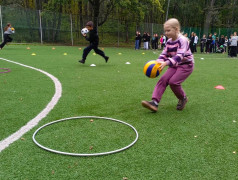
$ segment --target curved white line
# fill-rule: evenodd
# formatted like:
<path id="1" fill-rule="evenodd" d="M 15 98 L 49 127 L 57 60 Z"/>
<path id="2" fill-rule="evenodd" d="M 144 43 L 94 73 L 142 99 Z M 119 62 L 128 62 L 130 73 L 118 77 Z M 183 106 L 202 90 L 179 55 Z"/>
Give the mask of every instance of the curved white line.
<path id="1" fill-rule="evenodd" d="M 48 76 L 54 82 L 55 86 L 55 93 L 53 97 L 49 103 L 47 105 L 36 117 L 31 120 L 17 131 L 8 137 L 0 141 L 0 152 L 6 148 L 12 143 L 17 140 L 21 138 L 21 136 L 22 136 L 29 131 L 39 123 L 42 119 L 46 117 L 48 113 L 52 110 L 59 100 L 61 96 L 62 92 L 62 86 L 60 82 L 57 78 L 50 74 L 42 70 L 29 66 L 16 62 L 7 59 L 1 58 L 0 59 L 1 60 L 2 60 L 19 65 L 25 67 L 38 71 Z"/>

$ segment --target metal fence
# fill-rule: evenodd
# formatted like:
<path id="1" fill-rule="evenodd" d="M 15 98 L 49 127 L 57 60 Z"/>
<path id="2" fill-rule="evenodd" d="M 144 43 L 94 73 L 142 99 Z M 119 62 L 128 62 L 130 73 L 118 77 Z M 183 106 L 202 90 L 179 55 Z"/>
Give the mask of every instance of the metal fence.
<path id="1" fill-rule="evenodd" d="M 0 11 L 1 33 L 3 40 L 4 27 L 7 23 L 11 23 L 14 28 L 15 28 L 16 32 L 13 36 L 13 42 L 18 43 L 42 43 L 53 44 L 78 45 L 82 45 L 87 43 L 80 33 L 81 28 L 85 25 L 87 21 L 91 20 L 90 17 L 80 17 L 79 15 L 58 13 L 46 11 L 28 9 L 19 7 L 11 6 L 0 6 Z M 143 35 L 143 32 L 148 32 L 152 35 L 155 33 L 160 34 L 159 35 L 163 33 L 163 24 L 145 23 L 137 24 L 134 22 L 129 22 L 113 18 L 109 18 L 103 25 L 98 27 L 100 43 L 106 46 L 113 46 L 117 47 L 124 46 L 134 46 L 135 33 L 138 29 Z M 235 31 L 238 31 L 238 28 L 212 28 L 208 31 L 212 33 L 217 32 L 218 36 L 223 35 L 228 36 Z M 182 31 L 185 33 L 191 34 L 191 32 L 196 32 L 199 38 L 203 35 L 203 29 L 199 27 L 182 27 Z"/>

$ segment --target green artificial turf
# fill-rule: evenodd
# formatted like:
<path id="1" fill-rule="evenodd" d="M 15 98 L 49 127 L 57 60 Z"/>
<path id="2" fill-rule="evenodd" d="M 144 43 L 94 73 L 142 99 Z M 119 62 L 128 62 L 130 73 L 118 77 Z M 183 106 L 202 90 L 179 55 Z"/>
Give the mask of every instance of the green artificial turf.
<path id="1" fill-rule="evenodd" d="M 85 64 L 79 64 L 84 47 L 74 47 L 56 46 L 54 51 L 51 46 L 30 45 L 30 49 L 23 45 L 8 45 L 0 53 L 1 57 L 43 70 L 55 76 L 62 84 L 62 97 L 52 111 L 33 129 L 0 153 L 0 179 L 35 179 L 57 179 L 107 180 L 126 179 L 130 180 L 187 179 L 237 179 L 238 159 L 238 133 L 237 102 L 238 82 L 238 59 L 228 58 L 226 54 L 195 54 L 195 69 L 191 76 L 183 83 L 183 87 L 189 99 L 185 109 L 181 111 L 176 110 L 177 99 L 168 86 L 163 96 L 157 113 L 152 113 L 141 106 L 141 100 L 150 100 L 155 85 L 159 78 L 149 79 L 143 73 L 143 66 L 149 60 L 156 59 L 161 51 L 143 50 L 136 51 L 128 48 L 111 48 L 107 47 L 103 50 L 110 58 L 107 64 L 100 56 L 90 53 Z M 61 155 L 46 151 L 36 146 L 32 140 L 32 136 L 36 129 L 47 123 L 60 119 L 78 116 L 97 116 L 108 117 L 121 120 L 134 126 L 139 134 L 139 138 L 135 145 L 124 151 L 110 155 L 94 157 L 77 157 Z M 4 61 L 0 60 L 0 68 L 10 68 L 12 72 L 0 74 L 0 116 L 0 139 L 3 140 L 24 125 L 42 111 L 55 93 L 54 84 L 50 78 L 37 71 Z M 87 118 L 66 121 L 50 125 L 38 132 L 36 139 L 45 146 L 72 153 L 97 153 L 114 150 L 130 144 L 135 138 L 135 133 L 131 128 L 125 125 L 107 120 L 93 119 L 93 123 Z M 226 90 L 220 90 L 213 88 L 218 85 L 224 86 Z M 124 64 L 128 61 L 132 64 Z M 90 67 L 93 63 L 96 67 Z"/>

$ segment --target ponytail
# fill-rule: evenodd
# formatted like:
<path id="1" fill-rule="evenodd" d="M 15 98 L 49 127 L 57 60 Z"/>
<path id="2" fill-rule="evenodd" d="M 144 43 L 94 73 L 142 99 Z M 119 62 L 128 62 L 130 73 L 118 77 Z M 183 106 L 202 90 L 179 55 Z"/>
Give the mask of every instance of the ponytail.
<path id="1" fill-rule="evenodd" d="M 12 26 L 11 25 L 9 22 L 5 28 L 4 26 L 4 31 L 7 31 L 8 28 Z"/>

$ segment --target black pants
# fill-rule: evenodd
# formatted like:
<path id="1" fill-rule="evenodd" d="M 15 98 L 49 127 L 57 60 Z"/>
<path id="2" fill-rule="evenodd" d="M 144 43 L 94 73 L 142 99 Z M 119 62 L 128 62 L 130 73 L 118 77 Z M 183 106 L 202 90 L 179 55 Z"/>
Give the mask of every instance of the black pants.
<path id="1" fill-rule="evenodd" d="M 194 53 L 194 48 L 193 43 L 190 42 L 189 46 L 192 53 Z"/>
<path id="2" fill-rule="evenodd" d="M 230 46 L 230 56 L 233 57 L 237 57 L 237 46 Z"/>
<path id="3" fill-rule="evenodd" d="M 156 49 L 156 45 L 154 41 L 152 41 L 152 49 Z"/>
<path id="4" fill-rule="evenodd" d="M 203 43 L 200 44 L 200 50 L 202 54 L 204 52 L 204 48 L 205 44 Z"/>
<path id="5" fill-rule="evenodd" d="M 193 48 L 194 52 L 197 52 L 197 44 L 193 44 Z"/>
<path id="6" fill-rule="evenodd" d="M 230 56 L 231 46 L 228 45 L 228 56 Z"/>
<path id="7" fill-rule="evenodd" d="M 214 44 L 210 44 L 210 53 L 212 53 L 214 49 Z"/>
<path id="8" fill-rule="evenodd" d="M 9 34 L 4 34 L 4 40 L 0 46 L 1 49 L 4 47 L 7 42 L 11 42 L 12 40 L 12 39 Z"/>
<path id="9" fill-rule="evenodd" d="M 105 58 L 105 55 L 103 51 L 99 49 L 98 50 L 98 45 L 92 44 L 89 45 L 89 46 L 84 49 L 82 58 L 84 59 L 82 60 L 86 60 L 87 56 L 92 49 L 94 49 L 95 53 L 98 54 L 104 58 Z"/>
<path id="10" fill-rule="evenodd" d="M 205 51 L 206 53 L 210 53 L 210 48 L 211 44 L 206 44 L 206 47 Z"/>

